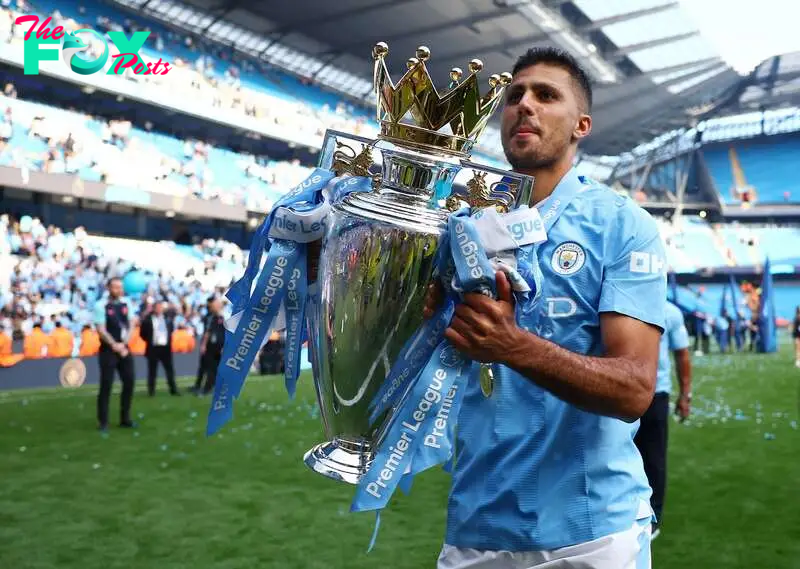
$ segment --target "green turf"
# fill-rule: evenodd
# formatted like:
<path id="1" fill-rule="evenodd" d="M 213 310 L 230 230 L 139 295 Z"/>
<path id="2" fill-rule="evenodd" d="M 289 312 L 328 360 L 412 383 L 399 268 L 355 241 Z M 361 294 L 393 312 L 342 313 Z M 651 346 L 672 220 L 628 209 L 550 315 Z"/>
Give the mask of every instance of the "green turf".
<path id="1" fill-rule="evenodd" d="M 94 389 L 0 392 L 0 569 L 123 569 L 408 568 L 434 567 L 442 536 L 448 479 L 439 469 L 418 477 L 410 497 L 398 495 L 384 515 L 378 542 L 372 554 L 364 553 L 372 530 L 373 515 L 348 513 L 353 488 L 330 481 L 307 470 L 300 460 L 304 451 L 323 437 L 308 376 L 303 378 L 296 402 L 288 404 L 281 380 L 251 378 L 233 421 L 219 436 L 208 440 L 202 434 L 208 402 L 187 396 L 177 399 L 162 394 L 150 400 L 139 391 L 133 405 L 141 427 L 135 432 L 114 429 L 106 439 L 94 431 Z M 773 569 L 800 568 L 800 535 L 797 414 L 799 377 L 786 344 L 780 356 L 713 356 L 695 359 L 695 418 L 687 425 L 672 424 L 668 497 L 663 534 L 653 545 L 656 569 Z M 737 408 L 745 418 L 736 420 Z"/>

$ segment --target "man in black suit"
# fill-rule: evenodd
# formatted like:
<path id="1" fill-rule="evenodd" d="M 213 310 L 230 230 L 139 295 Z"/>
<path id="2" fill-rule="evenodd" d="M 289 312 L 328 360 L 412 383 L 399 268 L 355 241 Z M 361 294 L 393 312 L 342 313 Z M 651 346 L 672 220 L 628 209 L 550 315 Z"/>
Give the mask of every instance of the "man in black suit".
<path id="1" fill-rule="evenodd" d="M 179 395 L 176 385 L 172 354 L 171 339 L 174 328 L 174 315 L 167 312 L 166 307 L 167 302 L 155 302 L 152 311 L 143 317 L 141 325 L 141 337 L 147 345 L 145 353 L 148 365 L 148 392 L 150 396 L 155 396 L 156 375 L 158 363 L 162 364 L 165 370 L 171 395 Z"/>
<path id="2" fill-rule="evenodd" d="M 214 298 L 209 303 L 209 314 L 206 329 L 202 338 L 200 349 L 206 378 L 205 385 L 202 391 L 197 393 L 197 395 L 208 395 L 213 391 L 216 380 L 217 370 L 221 360 L 225 337 L 225 331 L 222 301 L 218 298 Z"/>

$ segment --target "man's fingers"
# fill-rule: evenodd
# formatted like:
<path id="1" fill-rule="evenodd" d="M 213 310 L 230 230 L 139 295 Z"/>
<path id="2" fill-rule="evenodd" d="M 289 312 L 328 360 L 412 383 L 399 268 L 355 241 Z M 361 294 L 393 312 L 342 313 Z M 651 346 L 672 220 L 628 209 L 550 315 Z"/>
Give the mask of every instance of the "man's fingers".
<path id="1" fill-rule="evenodd" d="M 467 321 L 455 315 L 450 324 L 450 328 L 457 332 L 466 340 L 469 338 L 474 337 L 478 331 L 474 325 L 470 322 Z"/>
<path id="2" fill-rule="evenodd" d="M 457 317 L 474 327 L 480 326 L 481 323 L 480 314 L 467 304 L 457 304 L 454 311 L 454 319 Z"/>
<path id="3" fill-rule="evenodd" d="M 461 352 L 466 352 L 469 348 L 469 343 L 459 332 L 455 330 L 451 327 L 446 329 L 444 334 L 445 338 L 449 341 L 451 345 Z"/>
<path id="4" fill-rule="evenodd" d="M 514 300 L 511 284 L 506 274 L 502 271 L 497 271 L 496 275 L 497 300 L 507 302 L 513 304 Z"/>
<path id="5" fill-rule="evenodd" d="M 443 291 L 440 283 L 437 281 L 428 285 L 425 300 L 425 304 L 423 310 L 423 317 L 427 319 L 432 317 L 441 305 L 444 297 Z"/>

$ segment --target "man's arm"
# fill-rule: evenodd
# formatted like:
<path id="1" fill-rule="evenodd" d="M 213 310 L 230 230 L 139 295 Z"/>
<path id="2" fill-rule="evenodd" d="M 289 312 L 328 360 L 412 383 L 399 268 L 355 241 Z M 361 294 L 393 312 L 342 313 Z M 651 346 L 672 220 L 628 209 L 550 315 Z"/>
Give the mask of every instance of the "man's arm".
<path id="1" fill-rule="evenodd" d="M 152 343 L 153 327 L 152 322 L 152 318 L 148 315 L 142 317 L 141 325 L 140 330 L 140 335 L 144 342 L 148 344 Z"/>
<path id="2" fill-rule="evenodd" d="M 510 283 L 503 272 L 496 274 L 498 299 L 493 300 L 481 294 L 465 294 L 463 303 L 457 306 L 449 328 L 444 333 L 454 347 L 475 361 L 501 363 L 515 370 L 522 375 L 567 402 L 590 412 L 611 416 L 630 422 L 637 420 L 648 409 L 654 393 L 661 331 L 657 327 L 618 313 L 606 312 L 600 314 L 601 331 L 605 352 L 604 356 L 587 356 L 574 353 L 517 326 Z"/>
<path id="3" fill-rule="evenodd" d="M 676 403 L 676 413 L 684 420 L 689 416 L 691 400 L 691 365 L 690 356 L 688 348 L 678 349 L 673 351 L 677 372 L 680 389 L 679 399 Z"/>
<path id="4" fill-rule="evenodd" d="M 99 336 L 101 340 L 113 347 L 116 343 L 116 340 L 110 335 L 106 329 L 105 325 L 101 324 L 96 324 L 96 328 Z"/>
<path id="5" fill-rule="evenodd" d="M 611 416 L 629 422 L 639 419 L 650 405 L 654 393 L 661 331 L 657 327 L 617 313 L 604 313 L 599 317 L 605 352 L 603 356 L 589 356 L 577 354 L 524 330 L 523 337 L 504 359 L 503 363 L 561 399 L 577 407 L 596 414 Z"/>

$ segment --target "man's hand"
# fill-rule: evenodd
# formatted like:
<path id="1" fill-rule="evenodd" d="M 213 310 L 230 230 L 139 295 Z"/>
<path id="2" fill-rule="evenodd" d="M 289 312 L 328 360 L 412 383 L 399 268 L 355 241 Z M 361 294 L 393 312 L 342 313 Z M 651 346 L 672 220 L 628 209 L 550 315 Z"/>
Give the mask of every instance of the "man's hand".
<path id="1" fill-rule="evenodd" d="M 431 318 L 434 315 L 441 305 L 444 299 L 444 290 L 439 280 L 436 280 L 428 286 L 425 301 L 425 305 L 423 309 L 423 316 L 426 320 Z"/>
<path id="2" fill-rule="evenodd" d="M 681 395 L 677 401 L 675 405 L 675 414 L 680 417 L 681 422 L 685 421 L 690 415 L 690 401 L 688 397 L 689 396 Z"/>
<path id="3" fill-rule="evenodd" d="M 479 293 L 465 293 L 463 302 L 457 305 L 450 326 L 445 332 L 445 336 L 454 347 L 471 359 L 478 362 L 491 363 L 502 361 L 504 357 L 517 342 L 516 338 L 525 332 L 516 325 L 514 299 L 510 283 L 503 272 L 498 271 L 496 275 L 497 301 Z"/>

